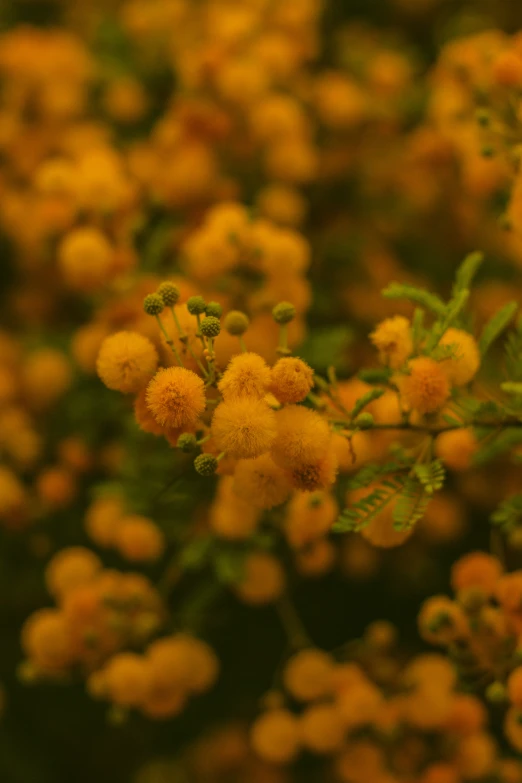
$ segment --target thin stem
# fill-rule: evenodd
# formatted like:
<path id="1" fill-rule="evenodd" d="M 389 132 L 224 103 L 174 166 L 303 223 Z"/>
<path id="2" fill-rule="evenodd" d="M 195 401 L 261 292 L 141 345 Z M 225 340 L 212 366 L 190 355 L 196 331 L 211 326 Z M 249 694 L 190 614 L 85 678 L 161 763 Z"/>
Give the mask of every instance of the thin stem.
<path id="1" fill-rule="evenodd" d="M 277 353 L 281 355 L 286 356 L 292 353 L 288 347 L 288 324 L 280 324 L 279 335 L 279 344 L 277 349 Z"/>
<path id="2" fill-rule="evenodd" d="M 459 424 L 436 427 L 431 427 L 427 425 L 417 425 L 406 422 L 394 423 L 376 423 L 368 430 L 399 430 L 426 433 L 436 435 L 447 432 L 454 431 L 471 427 L 477 427 L 489 429 L 516 428 L 522 427 L 522 421 L 516 420 L 499 421 L 495 422 L 470 422 Z M 342 420 L 332 420 L 332 423 L 338 425 L 344 425 L 348 430 L 350 426 L 350 421 Z"/>
<path id="3" fill-rule="evenodd" d="M 287 635 L 290 646 L 295 649 L 312 646 L 312 642 L 289 596 L 285 593 L 280 597 L 275 606 L 277 610 L 283 627 Z"/>
<path id="4" fill-rule="evenodd" d="M 177 315 L 173 307 L 170 308 L 173 319 L 181 341 L 186 347 L 193 359 L 194 359 L 203 375 L 206 377 L 207 373 L 202 363 L 196 355 L 190 345 L 188 336 L 183 329 L 180 323 Z"/>
<path id="5" fill-rule="evenodd" d="M 196 315 L 197 325 L 197 329 L 196 336 L 201 342 L 204 350 L 205 349 L 207 348 L 206 344 L 205 339 L 200 330 L 201 324 L 201 316 L 198 312 Z"/>
<path id="6" fill-rule="evenodd" d="M 169 346 L 173 352 L 179 365 L 184 368 L 183 362 L 176 348 L 172 339 L 166 330 L 163 324 L 159 315 L 156 315 L 156 319 L 161 330 L 165 338 L 166 342 Z"/>
<path id="7" fill-rule="evenodd" d="M 242 353 L 243 352 L 244 353 L 248 352 L 248 350 L 243 337 L 242 335 L 239 335 L 239 341 Z"/>

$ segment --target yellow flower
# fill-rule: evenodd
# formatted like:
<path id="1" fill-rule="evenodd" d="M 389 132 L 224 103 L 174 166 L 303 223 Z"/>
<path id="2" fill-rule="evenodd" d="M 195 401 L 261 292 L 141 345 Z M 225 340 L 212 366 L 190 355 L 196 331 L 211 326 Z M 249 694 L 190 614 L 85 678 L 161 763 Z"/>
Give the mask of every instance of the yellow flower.
<path id="1" fill-rule="evenodd" d="M 162 426 L 170 428 L 189 428 L 195 425 L 199 417 L 205 409 L 206 404 L 205 391 L 203 380 L 192 371 L 181 367 L 171 367 L 159 371 L 148 385 L 146 394 L 147 404 L 157 422 Z"/>
<path id="2" fill-rule="evenodd" d="M 291 482 L 294 488 L 307 492 L 314 492 L 318 490 L 326 489 L 334 483 L 337 474 L 338 464 L 334 451 L 330 450 L 319 462 L 305 463 L 291 469 L 288 474 Z"/>
<path id="3" fill-rule="evenodd" d="M 478 449 L 478 442 L 476 437 L 472 428 L 461 428 L 455 430 L 444 432 L 438 435 L 435 441 L 435 455 L 442 460 L 449 469 L 456 471 L 466 471 L 471 465 L 472 458 Z"/>
<path id="4" fill-rule="evenodd" d="M 270 369 L 262 357 L 255 353 L 250 352 L 237 355 L 229 363 L 218 385 L 225 401 L 234 397 L 241 397 L 260 398 L 264 397 L 270 383 Z"/>
<path id="5" fill-rule="evenodd" d="M 66 236 L 59 249 L 59 264 L 66 283 L 71 288 L 77 291 L 88 293 L 95 291 L 107 282 L 113 272 L 114 256 L 114 251 L 106 237 L 98 229 L 87 227 L 76 229 Z"/>
<path id="6" fill-rule="evenodd" d="M 441 365 L 446 373 L 451 384 L 457 386 L 461 386 L 466 384 L 474 377 L 478 370 L 480 365 L 480 353 L 476 341 L 472 335 L 460 329 L 450 328 L 445 333 L 441 339 L 440 344 L 446 346 L 452 346 L 455 356 L 442 360 Z"/>
<path id="7" fill-rule="evenodd" d="M 211 431 L 218 448 L 231 456 L 240 459 L 245 459 L 257 457 L 269 450 L 276 436 L 276 424 L 275 415 L 271 408 L 262 400 L 241 397 L 221 403 L 216 409 L 213 417 Z"/>
<path id="8" fill-rule="evenodd" d="M 377 325 L 376 329 L 370 334 L 370 339 L 378 350 L 380 361 L 393 369 L 398 369 L 402 366 L 413 351 L 413 344 L 410 321 L 402 316 L 396 316 L 386 319 Z"/>
<path id="9" fill-rule="evenodd" d="M 108 337 L 103 341 L 97 360 L 97 372 L 104 384 L 110 389 L 120 391 L 124 393 L 137 393 L 148 383 L 156 370 L 158 362 L 158 354 L 152 342 L 142 335 L 135 332 L 122 331 Z"/>
<path id="10" fill-rule="evenodd" d="M 284 503 L 291 491 L 291 486 L 285 473 L 272 459 L 269 454 L 265 454 L 255 459 L 242 460 L 237 463 L 235 471 L 233 488 L 236 495 L 245 501 L 260 509 L 269 509 Z"/>
<path id="11" fill-rule="evenodd" d="M 162 533 L 156 525 L 149 519 L 145 517 L 135 515 L 122 518 L 116 528 L 114 542 L 115 547 L 123 557 L 130 561 L 148 561 L 157 560 L 162 554 L 164 547 L 164 538 Z"/>
<path id="12" fill-rule="evenodd" d="M 283 569 L 279 561 L 271 554 L 264 552 L 253 552 L 245 559 L 243 579 L 234 585 L 235 590 L 239 598 L 247 604 L 258 605 L 270 603 L 278 599 L 284 590 L 285 584 L 285 578 Z"/>
<path id="13" fill-rule="evenodd" d="M 278 360 L 272 369 L 270 390 L 281 403 L 297 403 L 304 400 L 314 385 L 314 376 L 313 371 L 305 362 L 298 358 L 290 357 L 285 357 Z"/>
<path id="14" fill-rule="evenodd" d="M 275 709 L 267 712 L 259 717 L 252 726 L 251 735 L 251 743 L 254 750 L 260 758 L 272 764 L 283 764 L 291 762 L 298 754 L 300 747 L 300 732 L 298 719 L 288 709 Z"/>
<path id="15" fill-rule="evenodd" d="M 450 385 L 447 375 L 440 364 L 427 357 L 419 357 L 408 362 L 408 374 L 403 375 L 398 378 L 397 383 L 403 400 L 408 410 L 415 410 L 422 415 L 435 412 L 441 408 L 447 400 L 450 394 Z"/>
<path id="16" fill-rule="evenodd" d="M 327 422 L 317 413 L 302 406 L 293 405 L 284 408 L 276 413 L 277 437 L 272 448 L 272 456 L 275 462 L 284 468 L 293 469 L 319 462 L 326 456 L 331 438 L 330 430 Z"/>

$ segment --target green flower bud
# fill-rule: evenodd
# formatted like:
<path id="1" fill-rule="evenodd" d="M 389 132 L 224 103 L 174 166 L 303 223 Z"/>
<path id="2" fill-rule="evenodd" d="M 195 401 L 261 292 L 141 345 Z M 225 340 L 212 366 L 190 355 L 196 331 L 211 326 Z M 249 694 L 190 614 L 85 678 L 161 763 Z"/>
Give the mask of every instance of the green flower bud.
<path id="1" fill-rule="evenodd" d="M 193 296 L 188 299 L 187 303 L 187 307 L 189 311 L 192 315 L 200 315 L 205 312 L 206 304 L 204 298 L 201 296 Z"/>
<path id="2" fill-rule="evenodd" d="M 476 118 L 478 123 L 481 127 L 489 127 L 491 117 L 488 111 L 484 109 L 479 109 L 476 114 Z"/>
<path id="3" fill-rule="evenodd" d="M 160 284 L 157 290 L 157 294 L 161 297 L 165 305 L 165 306 L 172 307 L 179 301 L 180 295 L 179 287 L 169 281 L 165 281 Z"/>
<path id="4" fill-rule="evenodd" d="M 205 337 L 212 338 L 216 337 L 221 332 L 221 326 L 219 318 L 212 316 L 206 316 L 202 321 L 200 327 L 201 332 Z"/>
<path id="5" fill-rule="evenodd" d="M 214 475 L 217 469 L 218 465 L 218 460 L 213 456 L 209 454 L 200 454 L 194 461 L 194 466 L 196 470 L 200 475 L 208 477 Z"/>
<path id="6" fill-rule="evenodd" d="M 197 446 L 197 441 L 195 435 L 188 433 L 182 433 L 179 437 L 177 441 L 177 446 L 181 451 L 186 452 L 191 452 L 196 450 Z"/>
<path id="7" fill-rule="evenodd" d="M 143 306 L 145 313 L 152 316 L 156 316 L 160 314 L 164 309 L 164 302 L 162 298 L 159 294 L 155 293 L 147 295 L 144 299 Z"/>
<path id="8" fill-rule="evenodd" d="M 218 318 L 222 316 L 223 309 L 221 305 L 217 302 L 210 302 L 206 305 L 205 312 L 207 316 L 212 316 Z"/>
<path id="9" fill-rule="evenodd" d="M 290 322 L 294 319 L 296 314 L 296 310 L 294 305 L 288 302 L 280 302 L 273 308 L 272 313 L 274 319 L 278 324 L 282 325 L 286 324 Z"/>
<path id="10" fill-rule="evenodd" d="M 249 324 L 249 318 L 245 313 L 235 310 L 231 310 L 226 316 L 224 320 L 224 329 L 230 334 L 236 336 L 240 336 L 244 334 L 248 328 Z"/>
<path id="11" fill-rule="evenodd" d="M 485 693 L 487 700 L 492 703 L 499 704 L 504 703 L 507 699 L 507 692 L 506 688 L 502 682 L 496 681 L 488 686 Z"/>

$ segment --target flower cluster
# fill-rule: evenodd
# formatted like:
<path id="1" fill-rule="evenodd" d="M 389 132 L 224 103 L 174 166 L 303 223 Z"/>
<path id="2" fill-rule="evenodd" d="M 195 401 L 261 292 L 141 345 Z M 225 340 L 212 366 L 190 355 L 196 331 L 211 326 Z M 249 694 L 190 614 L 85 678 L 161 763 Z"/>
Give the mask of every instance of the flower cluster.
<path id="1" fill-rule="evenodd" d="M 357 11 L 333 0 L 115 0 L 4 2 L 0 35 L 0 619 L 8 641 L 0 653 L 0 712 L 15 759 L 37 706 L 69 684 L 68 697 L 97 701 L 78 732 L 68 705 L 63 725 L 76 733 L 70 751 L 59 732 L 61 758 L 35 779 L 70 774 L 68 761 L 103 713 L 124 741 L 128 782 L 261 783 L 521 783 L 522 721 L 522 490 L 522 296 L 521 35 L 509 1 L 484 4 L 476 15 L 443 0 L 376 0 Z M 102 748 L 93 748 L 89 779 L 116 778 Z M 8 753 L 6 781 L 25 775 Z M 170 759 L 151 760 L 165 740 Z M 60 723 L 59 698 L 47 722 Z"/>

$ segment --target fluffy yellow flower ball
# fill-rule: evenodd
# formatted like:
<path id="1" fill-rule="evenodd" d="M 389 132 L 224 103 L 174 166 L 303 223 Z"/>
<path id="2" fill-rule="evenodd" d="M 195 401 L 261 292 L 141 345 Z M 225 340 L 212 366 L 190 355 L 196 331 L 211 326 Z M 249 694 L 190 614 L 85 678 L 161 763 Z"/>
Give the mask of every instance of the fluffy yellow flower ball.
<path id="1" fill-rule="evenodd" d="M 450 396 L 450 384 L 446 373 L 440 364 L 428 357 L 418 357 L 408 362 L 408 373 L 399 377 L 397 383 L 403 401 L 407 409 L 416 411 L 422 415 L 436 412 L 441 408 Z"/>
<path id="2" fill-rule="evenodd" d="M 73 290 L 86 293 L 91 293 L 104 285 L 111 276 L 113 269 L 114 251 L 106 237 L 98 229 L 87 227 L 76 229 L 66 236 L 59 249 L 58 262 L 66 283 Z"/>
<path id="3" fill-rule="evenodd" d="M 441 365 L 445 371 L 451 384 L 457 386 L 461 386 L 470 382 L 477 372 L 480 366 L 480 354 L 477 343 L 472 335 L 460 329 L 450 328 L 445 333 L 439 343 L 444 346 L 452 346 L 454 352 L 454 356 L 441 361 Z"/>
<path id="4" fill-rule="evenodd" d="M 218 448 L 234 458 L 241 459 L 255 458 L 267 452 L 271 447 L 276 435 L 276 424 L 275 415 L 271 408 L 262 400 L 247 398 L 239 398 L 223 402 L 217 407 L 212 420 L 211 431 Z"/>
<path id="5" fill-rule="evenodd" d="M 270 390 L 275 397 L 282 403 L 297 403 L 304 400 L 314 385 L 314 376 L 313 371 L 302 359 L 291 357 L 285 357 L 278 360 L 272 369 Z"/>
<path id="6" fill-rule="evenodd" d="M 149 381 L 156 371 L 158 363 L 158 354 L 152 342 L 137 332 L 121 331 L 108 337 L 103 341 L 97 360 L 97 371 L 100 378 L 109 389 L 115 390 L 125 393 L 138 393 Z"/>
<path id="7" fill-rule="evenodd" d="M 270 370 L 264 359 L 256 353 L 249 352 L 238 355 L 231 359 L 218 385 L 219 389 L 225 400 L 237 397 L 263 398 L 266 393 L 271 380 Z"/>
<path id="8" fill-rule="evenodd" d="M 276 413 L 277 437 L 272 448 L 272 456 L 275 462 L 285 468 L 292 469 L 319 463 L 326 455 L 330 444 L 331 434 L 328 424 L 318 413 L 302 406 L 296 405 L 290 405 Z"/>
<path id="9" fill-rule="evenodd" d="M 370 339 L 379 352 L 380 361 L 393 369 L 398 369 L 402 366 L 413 351 L 413 342 L 410 323 L 408 319 L 402 316 L 395 316 L 383 320 L 370 335 Z"/>
<path id="10" fill-rule="evenodd" d="M 146 395 L 147 405 L 157 422 L 162 426 L 170 428 L 183 428 L 188 429 L 194 426 L 206 407 L 205 389 L 203 380 L 192 371 L 181 367 L 171 367 L 159 371 L 148 385 Z"/>
<path id="11" fill-rule="evenodd" d="M 235 494 L 242 499 L 261 509 L 269 509 L 284 503 L 290 493 L 292 488 L 284 471 L 274 462 L 269 454 L 265 454 L 255 459 L 241 460 L 236 464 L 233 487 Z"/>
<path id="12" fill-rule="evenodd" d="M 285 578 L 283 568 L 278 560 L 267 552 L 254 552 L 247 557 L 244 567 L 243 579 L 235 585 L 235 592 L 242 601 L 251 605 L 261 605 L 270 603 L 277 600 L 281 595 L 285 586 Z"/>
<path id="13" fill-rule="evenodd" d="M 251 743 L 254 750 L 262 759 L 275 764 L 281 764 L 291 762 L 297 755 L 300 748 L 299 725 L 297 718 L 289 711 L 285 709 L 277 709 L 268 712 L 258 718 L 251 728 Z"/>

